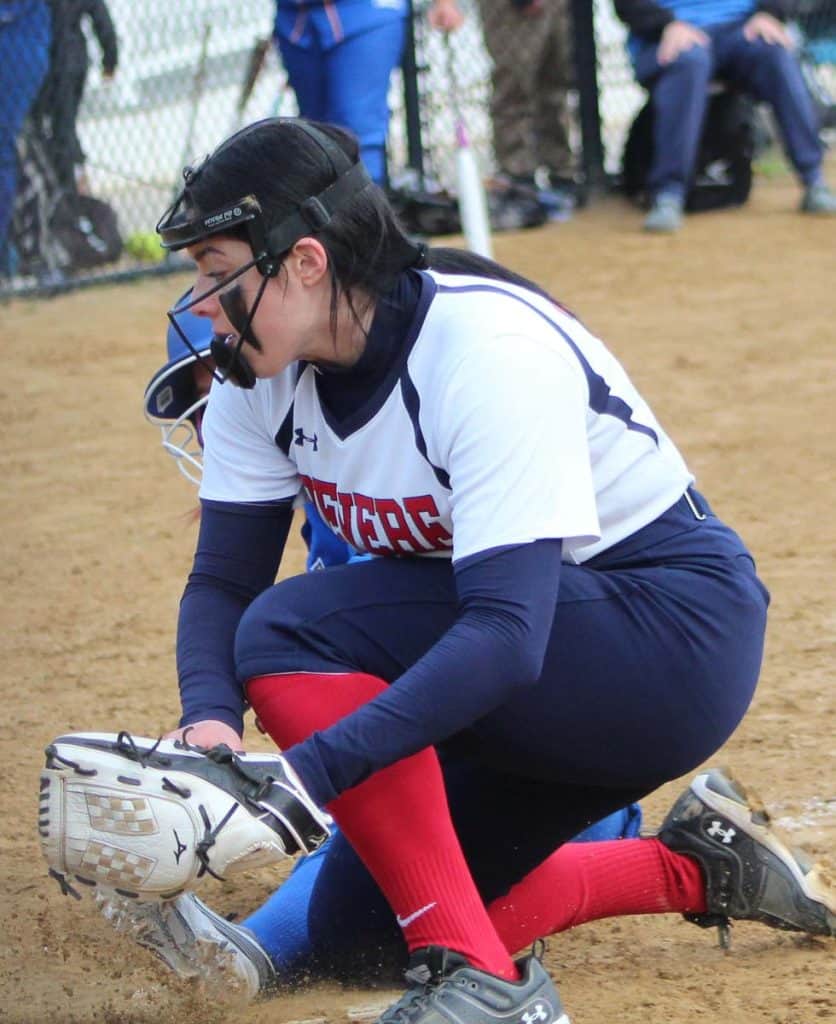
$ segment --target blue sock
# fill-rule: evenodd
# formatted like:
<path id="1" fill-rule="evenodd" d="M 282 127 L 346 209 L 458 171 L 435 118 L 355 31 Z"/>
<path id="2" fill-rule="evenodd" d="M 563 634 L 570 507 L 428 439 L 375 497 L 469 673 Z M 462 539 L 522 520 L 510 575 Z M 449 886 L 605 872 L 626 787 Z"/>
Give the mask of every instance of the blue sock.
<path id="1" fill-rule="evenodd" d="M 639 804 L 633 803 L 594 823 L 575 837 L 573 842 L 603 841 L 622 838 L 636 838 L 639 834 L 642 822 L 642 812 Z"/>
<path id="2" fill-rule="evenodd" d="M 314 853 L 300 859 L 287 879 L 268 899 L 264 904 L 242 922 L 242 926 L 253 932 L 261 946 L 268 954 L 279 973 L 288 973 L 302 960 L 310 956 L 312 949 L 308 921 L 308 913 L 312 891 L 328 847 L 333 840 L 333 836 Z"/>

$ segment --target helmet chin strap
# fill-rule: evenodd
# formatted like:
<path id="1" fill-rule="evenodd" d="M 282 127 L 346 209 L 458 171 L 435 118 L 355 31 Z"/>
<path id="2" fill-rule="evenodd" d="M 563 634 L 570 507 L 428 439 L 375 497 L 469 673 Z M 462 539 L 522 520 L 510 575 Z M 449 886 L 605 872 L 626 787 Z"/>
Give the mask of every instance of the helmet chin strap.
<path id="1" fill-rule="evenodd" d="M 218 367 L 227 379 L 235 385 L 244 389 L 252 389 L 256 382 L 256 374 L 242 350 L 245 341 L 258 351 L 263 349 L 252 328 L 252 321 L 259 305 L 269 278 L 263 277 L 251 309 L 247 309 L 242 287 L 238 283 L 218 296 L 219 302 L 228 320 L 238 334 L 238 340 L 234 346 L 229 345 L 225 339 L 215 335 L 210 345 L 210 351 Z"/>

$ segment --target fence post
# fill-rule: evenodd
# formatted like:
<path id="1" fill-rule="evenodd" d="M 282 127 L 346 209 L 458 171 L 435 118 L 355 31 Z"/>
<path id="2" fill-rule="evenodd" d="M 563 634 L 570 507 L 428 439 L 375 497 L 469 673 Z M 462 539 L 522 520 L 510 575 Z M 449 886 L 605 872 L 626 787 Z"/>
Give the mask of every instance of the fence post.
<path id="1" fill-rule="evenodd" d="M 579 114 L 582 144 L 582 162 L 586 188 L 589 193 L 598 193 L 606 188 L 607 178 L 604 166 L 604 153 L 601 134 L 597 69 L 597 55 L 594 26 L 594 3 L 590 0 L 571 0 L 571 12 L 573 31 L 575 72 L 579 98 Z"/>
<path id="2" fill-rule="evenodd" d="M 404 52 L 401 66 L 402 70 L 407 149 L 407 166 L 414 170 L 423 184 L 424 175 L 424 162 L 421 129 L 420 100 L 418 86 L 418 71 L 415 48 L 414 17 L 414 4 L 409 0 L 406 27 Z"/>

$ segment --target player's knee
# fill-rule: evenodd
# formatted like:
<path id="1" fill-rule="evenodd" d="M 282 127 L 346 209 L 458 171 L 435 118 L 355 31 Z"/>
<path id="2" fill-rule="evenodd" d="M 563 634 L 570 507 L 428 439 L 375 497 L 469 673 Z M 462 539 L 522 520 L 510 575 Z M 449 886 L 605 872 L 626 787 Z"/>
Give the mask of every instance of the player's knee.
<path id="1" fill-rule="evenodd" d="M 239 678 L 245 680 L 255 675 L 270 672 L 315 670 L 319 667 L 317 633 L 312 624 L 314 614 L 309 597 L 312 587 L 312 576 L 308 574 L 286 580 L 266 590 L 249 605 L 240 621 L 235 635 L 234 660 Z"/>

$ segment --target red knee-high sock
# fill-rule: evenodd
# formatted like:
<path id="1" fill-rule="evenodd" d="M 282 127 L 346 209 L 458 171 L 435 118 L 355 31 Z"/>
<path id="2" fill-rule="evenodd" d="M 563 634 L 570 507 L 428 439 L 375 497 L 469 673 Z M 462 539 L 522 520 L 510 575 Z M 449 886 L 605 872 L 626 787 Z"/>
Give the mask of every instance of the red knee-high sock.
<path id="1" fill-rule="evenodd" d="M 582 923 L 606 917 L 673 912 L 705 912 L 705 885 L 700 867 L 694 860 L 671 851 L 657 838 L 570 843 L 561 847 L 502 897 L 488 907 L 490 917 L 510 953 L 522 949 L 538 938 L 566 930 Z"/>
<path id="2" fill-rule="evenodd" d="M 442 774 L 435 751 L 428 748 L 381 771 L 341 795 L 327 807 L 382 890 L 399 919 L 409 950 L 437 944 L 461 952 L 475 966 L 502 977 L 517 978 L 519 974 L 492 924 L 470 874 L 450 818 Z M 248 681 L 247 694 L 260 722 L 283 751 L 369 701 L 387 685 L 379 679 L 360 673 L 322 675 L 302 674 L 263 676 Z"/>

